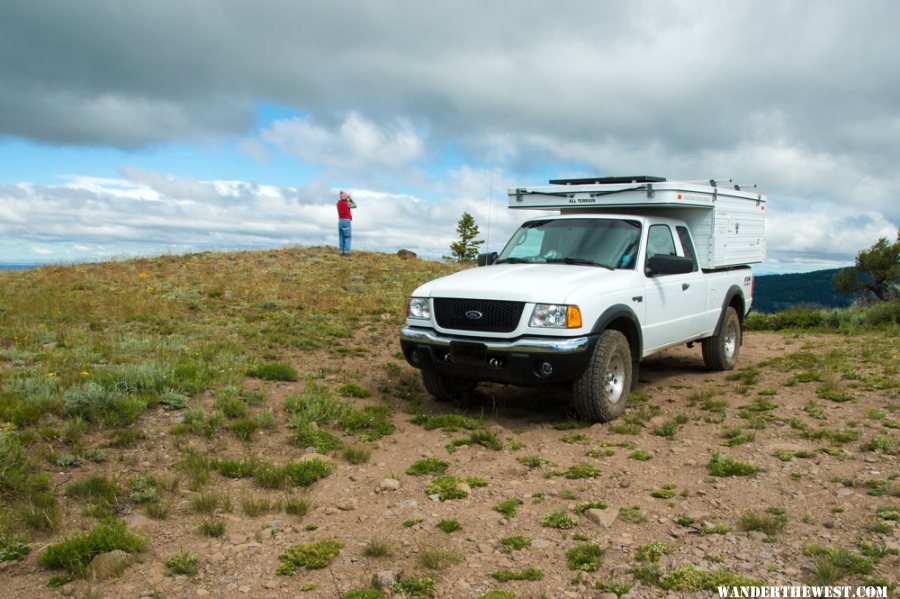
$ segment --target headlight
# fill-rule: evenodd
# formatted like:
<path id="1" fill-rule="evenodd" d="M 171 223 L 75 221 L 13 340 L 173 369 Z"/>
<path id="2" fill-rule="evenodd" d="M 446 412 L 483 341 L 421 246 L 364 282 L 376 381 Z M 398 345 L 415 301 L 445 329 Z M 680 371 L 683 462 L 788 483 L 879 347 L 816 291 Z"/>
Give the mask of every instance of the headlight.
<path id="1" fill-rule="evenodd" d="M 407 309 L 407 318 L 422 319 L 426 320 L 430 319 L 430 310 L 429 303 L 427 298 L 418 298 L 414 297 L 409 299 Z"/>
<path id="2" fill-rule="evenodd" d="M 577 306 L 552 304 L 537 304 L 534 309 L 529 326 L 534 327 L 561 328 L 579 328 L 583 325 L 580 310 Z"/>

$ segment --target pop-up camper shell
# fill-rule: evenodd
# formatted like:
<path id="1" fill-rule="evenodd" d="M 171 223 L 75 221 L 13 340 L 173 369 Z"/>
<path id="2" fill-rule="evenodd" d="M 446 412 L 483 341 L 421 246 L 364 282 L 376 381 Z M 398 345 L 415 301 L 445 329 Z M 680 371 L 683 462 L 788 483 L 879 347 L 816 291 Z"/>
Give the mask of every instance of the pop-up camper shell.
<path id="1" fill-rule="evenodd" d="M 510 209 L 559 210 L 561 214 L 588 213 L 605 213 L 661 216 L 681 219 L 688 224 L 702 270 L 713 270 L 764 262 L 766 249 L 765 212 L 766 196 L 757 193 L 741 190 L 735 185 L 723 186 L 714 181 L 706 183 L 670 181 L 657 177 L 626 177 L 552 180 L 548 186 L 509 188 L 508 193 Z"/>

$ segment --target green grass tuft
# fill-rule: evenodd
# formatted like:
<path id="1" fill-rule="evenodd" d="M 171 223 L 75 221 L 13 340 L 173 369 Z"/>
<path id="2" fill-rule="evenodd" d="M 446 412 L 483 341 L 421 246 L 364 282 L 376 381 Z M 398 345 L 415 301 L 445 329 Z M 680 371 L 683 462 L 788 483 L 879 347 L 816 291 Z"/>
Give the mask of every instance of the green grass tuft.
<path id="1" fill-rule="evenodd" d="M 132 554 L 143 550 L 147 543 L 147 539 L 128 531 L 124 521 L 114 520 L 109 522 L 97 525 L 88 532 L 74 535 L 61 542 L 49 546 L 38 558 L 39 563 L 47 568 L 64 570 L 74 575 L 82 576 L 93 558 L 102 553 L 118 549 Z"/>
<path id="2" fill-rule="evenodd" d="M 730 457 L 720 453 L 716 452 L 712 457 L 708 467 L 708 471 L 710 475 L 719 477 L 742 476 L 751 476 L 759 472 L 759 468 L 750 464 L 737 461 Z"/>
<path id="3" fill-rule="evenodd" d="M 276 570 L 276 574 L 284 576 L 293 575 L 299 567 L 309 570 L 326 568 L 339 554 L 344 545 L 337 541 L 319 541 L 313 543 L 293 545 L 286 551 L 279 556 L 280 564 Z"/>

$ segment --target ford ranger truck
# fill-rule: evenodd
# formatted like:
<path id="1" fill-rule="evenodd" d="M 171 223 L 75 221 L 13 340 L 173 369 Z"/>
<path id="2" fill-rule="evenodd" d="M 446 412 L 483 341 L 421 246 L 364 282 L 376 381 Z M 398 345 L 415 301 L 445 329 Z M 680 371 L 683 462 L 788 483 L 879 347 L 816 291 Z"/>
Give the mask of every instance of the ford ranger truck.
<path id="1" fill-rule="evenodd" d="M 623 414 L 631 388 L 636 382 L 641 359 L 677 345 L 701 342 L 704 365 L 713 370 L 734 369 L 740 353 L 743 320 L 752 306 L 753 273 L 746 264 L 704 270 L 701 266 L 688 224 L 680 219 L 652 214 L 673 211 L 645 205 L 628 214 L 609 207 L 598 210 L 560 210 L 560 214 L 533 218 L 523 223 L 500 253 L 479 256 L 480 266 L 421 284 L 408 300 L 406 325 L 401 330 L 401 347 L 407 362 L 420 370 L 425 389 L 439 401 L 470 393 L 480 381 L 526 386 L 569 383 L 573 404 L 582 420 L 607 422 Z"/>

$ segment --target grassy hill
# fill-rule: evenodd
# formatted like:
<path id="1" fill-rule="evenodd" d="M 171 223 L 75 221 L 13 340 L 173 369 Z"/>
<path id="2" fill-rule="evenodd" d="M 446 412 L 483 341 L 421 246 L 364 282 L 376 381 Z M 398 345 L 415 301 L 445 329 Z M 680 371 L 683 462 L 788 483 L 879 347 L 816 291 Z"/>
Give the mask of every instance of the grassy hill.
<path id="1" fill-rule="evenodd" d="M 716 585 L 811 583 L 895 586 L 898 568 L 897 515 L 900 402 L 895 307 L 882 331 L 854 321 L 854 334 L 747 332 L 736 372 L 706 372 L 698 348 L 676 348 L 644 361 L 626 416 L 604 426 L 572 421 L 560 389 L 482 385 L 466 404 L 434 402 L 398 351 L 397 335 L 408 294 L 421 282 L 455 271 L 456 266 L 361 252 L 345 260 L 331 247 L 262 252 L 208 253 L 0 273 L 0 582 L 4 596 L 31 599 L 55 594 L 77 597 L 279 596 L 502 599 L 611 592 L 620 595 L 639 584 L 652 593 L 714 592 Z M 111 567 L 111 580 L 93 584 L 104 559 L 125 559 Z"/>

